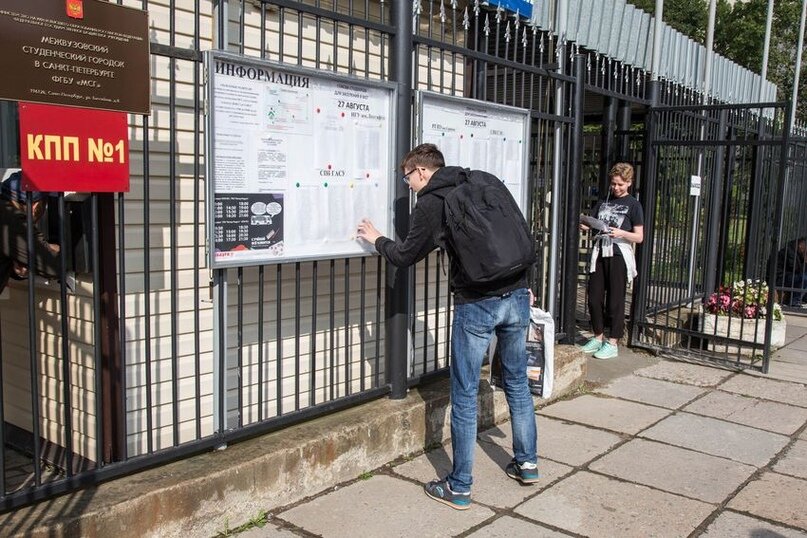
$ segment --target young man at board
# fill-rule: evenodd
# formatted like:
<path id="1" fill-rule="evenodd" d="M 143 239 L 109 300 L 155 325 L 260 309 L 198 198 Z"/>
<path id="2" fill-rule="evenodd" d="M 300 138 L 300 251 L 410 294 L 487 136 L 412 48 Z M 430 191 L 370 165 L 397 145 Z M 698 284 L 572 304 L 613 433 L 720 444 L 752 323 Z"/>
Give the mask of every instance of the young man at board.
<path id="1" fill-rule="evenodd" d="M 412 215 L 409 233 L 403 242 L 396 242 L 382 235 L 367 218 L 358 225 L 358 237 L 372 244 L 391 264 L 402 267 L 412 265 L 426 257 L 437 246 L 445 248 L 450 258 L 450 282 L 454 300 L 454 313 L 451 342 L 451 428 L 453 455 L 453 469 L 447 477 L 425 484 L 425 491 L 428 496 L 455 509 L 464 510 L 470 508 L 473 459 L 477 433 L 477 400 L 481 366 L 492 336 L 496 334 L 502 361 L 503 384 L 511 416 L 514 458 L 505 470 L 508 476 L 525 484 L 537 482 L 537 434 L 533 402 L 526 374 L 527 355 L 525 346 L 532 292 L 527 287 L 527 273 L 535 258 L 533 241 L 526 223 L 514 199 L 502 182 L 490 174 L 446 165 L 442 154 L 434 144 L 422 144 L 410 151 L 402 161 L 403 180 L 417 195 L 417 203 Z"/>

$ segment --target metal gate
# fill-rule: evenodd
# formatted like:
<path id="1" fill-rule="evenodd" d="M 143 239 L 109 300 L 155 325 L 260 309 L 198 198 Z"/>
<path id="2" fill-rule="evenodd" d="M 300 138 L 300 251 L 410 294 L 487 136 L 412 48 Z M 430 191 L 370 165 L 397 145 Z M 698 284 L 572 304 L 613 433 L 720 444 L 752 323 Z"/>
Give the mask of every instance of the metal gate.
<path id="1" fill-rule="evenodd" d="M 761 103 L 744 105 L 665 106 L 650 108 L 647 125 L 648 142 L 647 179 L 641 195 L 645 213 L 645 239 L 638 252 L 639 275 L 635 284 L 631 344 L 665 354 L 767 372 L 772 347 L 783 344 L 782 310 L 774 292 L 777 252 L 790 238 L 783 236 L 784 194 L 788 179 L 787 155 L 790 129 L 790 105 L 781 103 Z"/>

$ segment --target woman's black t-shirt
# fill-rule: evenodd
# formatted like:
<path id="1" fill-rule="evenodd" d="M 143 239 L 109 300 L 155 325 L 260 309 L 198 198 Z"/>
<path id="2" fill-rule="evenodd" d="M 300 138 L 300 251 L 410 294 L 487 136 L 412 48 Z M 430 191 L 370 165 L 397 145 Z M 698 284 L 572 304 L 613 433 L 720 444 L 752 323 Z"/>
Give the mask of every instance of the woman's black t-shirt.
<path id="1" fill-rule="evenodd" d="M 613 199 L 599 200 L 595 206 L 593 214 L 599 219 L 607 223 L 611 228 L 618 228 L 626 231 L 631 232 L 635 226 L 644 226 L 644 221 L 643 210 L 641 204 L 637 199 L 630 195 L 626 195 L 620 198 Z M 621 250 L 615 247 L 614 254 L 621 257 Z"/>
<path id="2" fill-rule="evenodd" d="M 596 204 L 593 214 L 600 220 L 605 221 L 611 228 L 619 228 L 628 232 L 632 231 L 635 226 L 644 226 L 643 210 L 640 202 L 630 195 L 626 195 L 620 198 L 601 200 Z"/>

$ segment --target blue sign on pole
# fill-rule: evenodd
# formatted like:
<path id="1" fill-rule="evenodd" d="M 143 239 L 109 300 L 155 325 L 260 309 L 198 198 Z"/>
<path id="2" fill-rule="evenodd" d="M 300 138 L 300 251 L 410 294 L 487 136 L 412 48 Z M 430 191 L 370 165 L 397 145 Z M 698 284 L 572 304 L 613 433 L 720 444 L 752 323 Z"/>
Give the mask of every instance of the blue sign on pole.
<path id="1" fill-rule="evenodd" d="M 529 18 L 532 16 L 533 4 L 533 0 L 489 0 L 489 3 L 493 5 L 498 5 L 511 11 L 516 12 L 516 11 L 522 16 Z"/>

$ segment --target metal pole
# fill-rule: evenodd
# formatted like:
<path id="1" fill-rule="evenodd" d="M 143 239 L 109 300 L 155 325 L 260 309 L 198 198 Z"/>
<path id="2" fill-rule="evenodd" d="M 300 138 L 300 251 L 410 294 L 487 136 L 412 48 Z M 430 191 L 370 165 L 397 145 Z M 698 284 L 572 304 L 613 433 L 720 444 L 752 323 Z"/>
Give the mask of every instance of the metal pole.
<path id="1" fill-rule="evenodd" d="M 555 121 L 554 138 L 551 207 L 549 278 L 547 289 L 547 308 L 551 314 L 556 315 L 557 293 L 559 239 L 561 186 L 563 169 L 561 159 L 563 152 L 563 134 L 562 123 Z M 558 73 L 565 74 L 565 55 L 567 0 L 555 0 L 555 20 L 557 40 L 557 51 Z M 555 115 L 564 116 L 564 83 L 556 80 L 555 95 Z"/>
<path id="2" fill-rule="evenodd" d="M 708 93 L 711 91 L 711 79 L 713 55 L 714 34 L 716 11 L 716 4 L 717 0 L 710 0 L 706 41 L 706 54 L 704 70 L 704 88 L 702 98 L 702 102 L 706 105 Z M 700 162 L 699 164 L 699 173 L 700 171 Z"/>
<path id="3" fill-rule="evenodd" d="M 716 148 L 716 155 L 712 164 L 714 181 L 710 184 L 710 202 L 706 222 L 707 226 L 705 231 L 707 244 L 704 277 L 704 290 L 709 291 L 716 289 L 718 282 L 718 277 L 722 272 L 722 265 L 718 261 L 722 250 L 720 239 L 723 235 L 720 229 L 724 229 L 721 208 L 724 202 L 724 183 L 722 179 L 724 175 L 724 166 L 726 147 L 721 145 Z M 728 110 L 721 110 L 719 118 L 719 132 L 725 132 L 728 122 Z"/>
<path id="4" fill-rule="evenodd" d="M 649 285 L 653 239 L 655 235 L 656 183 L 656 151 L 653 146 L 656 128 L 656 118 L 652 108 L 658 107 L 661 82 L 652 79 L 648 86 L 648 97 L 650 104 L 646 111 L 645 118 L 645 132 L 642 162 L 642 168 L 641 189 L 639 198 L 643 208 L 645 217 L 644 236 L 645 240 L 637 246 L 636 259 L 638 275 L 633 285 L 634 292 L 631 303 L 631 315 L 630 346 L 640 341 L 640 324 L 645 322 L 646 318 L 645 314 L 647 303 L 647 289 Z"/>
<path id="5" fill-rule="evenodd" d="M 716 0 L 710 0 L 706 42 L 706 54 L 703 77 L 703 92 L 701 98 L 702 104 L 708 104 L 708 95 L 711 90 L 711 79 L 716 8 Z M 695 285 L 695 270 L 697 258 L 697 239 L 700 226 L 700 208 L 701 196 L 696 194 L 694 202 L 692 234 L 691 233 L 690 246 L 688 289 L 688 297 L 693 297 Z M 701 147 L 698 151 L 697 164 L 697 175 L 702 178 L 703 162 L 703 151 Z M 705 111 L 700 130 L 699 140 L 703 141 L 705 137 L 706 122 L 708 115 Z M 711 181 L 720 181 L 721 178 L 714 177 Z"/>
<path id="6" fill-rule="evenodd" d="M 655 8 L 654 33 L 651 68 L 651 80 L 648 86 L 648 98 L 650 102 L 645 114 L 645 135 L 643 143 L 642 170 L 640 201 L 644 210 L 645 219 L 644 234 L 645 240 L 637 247 L 636 256 L 638 275 L 633 284 L 633 294 L 631 305 L 630 345 L 634 345 L 641 340 L 640 326 L 645 320 L 647 289 L 649 282 L 651 262 L 651 247 L 654 235 L 656 166 L 655 167 L 656 155 L 653 147 L 656 120 L 653 111 L 659 104 L 661 90 L 658 73 L 660 66 L 663 24 L 663 0 L 656 0 Z"/>
<path id="7" fill-rule="evenodd" d="M 409 319 L 411 314 L 410 297 L 411 268 L 399 268 L 387 263 L 386 268 L 387 276 L 385 322 L 385 353 L 392 399 L 404 399 L 407 392 L 407 378 L 410 350 Z M 397 114 L 395 149 L 398 157 L 402 156 L 410 149 L 411 139 L 411 126 L 413 35 L 413 3 L 406 1 L 391 2 L 391 13 L 393 24 L 397 30 L 390 51 L 391 79 L 399 84 L 396 104 Z M 396 241 L 406 237 L 409 227 L 409 190 L 403 182 L 395 181 L 394 225 Z"/>
<path id="8" fill-rule="evenodd" d="M 758 101 L 764 101 L 763 96 L 764 85 L 767 79 L 767 74 L 769 57 L 770 41 L 772 22 L 774 4 L 774 0 L 768 0 L 765 34 L 764 40 L 762 64 L 761 69 L 760 82 L 758 94 Z"/>
<path id="9" fill-rule="evenodd" d="M 620 151 L 616 149 L 616 136 L 615 131 L 619 129 L 617 126 L 617 112 L 620 103 L 616 97 L 606 96 L 604 102 L 601 131 L 600 171 L 598 181 L 598 193 L 604 192 L 608 187 L 608 172 L 610 167 L 615 161 L 615 155 L 621 155 Z M 620 136 L 620 140 L 624 140 L 624 136 Z"/>
<path id="10" fill-rule="evenodd" d="M 795 125 L 795 118 L 798 105 L 798 90 L 800 78 L 800 73 L 802 57 L 802 50 L 804 46 L 805 22 L 805 18 L 807 15 L 807 0 L 802 0 L 802 11 L 800 21 L 799 37 L 796 55 L 796 61 L 792 97 L 791 103 L 792 101 L 790 120 L 790 126 Z"/>
<path id="11" fill-rule="evenodd" d="M 576 54 L 574 67 L 576 80 L 573 101 L 574 122 L 573 126 L 570 171 L 567 189 L 567 204 L 564 249 L 564 256 L 565 276 L 563 286 L 563 330 L 565 334 L 564 343 L 573 344 L 576 336 L 576 312 L 578 277 L 579 247 L 579 217 L 581 202 L 580 189 L 581 185 L 584 118 L 585 68 L 585 56 Z"/>
<path id="12" fill-rule="evenodd" d="M 775 215 L 773 231 L 773 237 L 778 238 L 770 242 L 768 254 L 767 283 L 775 282 L 776 274 L 776 256 L 780 246 L 780 240 L 784 217 L 785 195 L 785 188 L 790 170 L 787 166 L 791 132 L 793 127 L 789 120 L 793 118 L 792 111 L 795 107 L 795 101 L 786 105 L 785 115 L 788 119 L 782 137 L 779 156 L 777 192 L 775 198 Z M 773 317 L 773 307 L 775 293 L 768 293 L 767 312 L 763 353 L 762 373 L 767 374 L 769 370 L 771 337 Z M 802 12 L 800 45 L 803 44 L 805 14 L 804 8 Z M 803 0 L 803 8 L 807 5 L 807 0 Z"/>
<path id="13" fill-rule="evenodd" d="M 654 34 L 652 58 L 651 69 L 651 81 L 658 81 L 658 72 L 660 68 L 661 53 L 663 26 L 663 8 L 664 0 L 656 0 L 655 6 L 654 25 Z"/>

